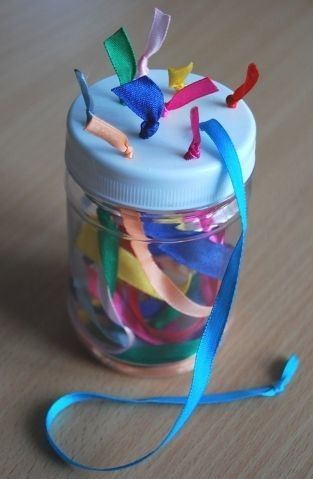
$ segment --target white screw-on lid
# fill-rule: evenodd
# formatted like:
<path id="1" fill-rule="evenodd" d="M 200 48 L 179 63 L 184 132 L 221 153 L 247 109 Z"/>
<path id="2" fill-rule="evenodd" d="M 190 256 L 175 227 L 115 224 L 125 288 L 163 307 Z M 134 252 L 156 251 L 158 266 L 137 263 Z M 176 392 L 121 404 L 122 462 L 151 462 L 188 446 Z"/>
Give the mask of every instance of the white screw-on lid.
<path id="1" fill-rule="evenodd" d="M 91 194 L 107 202 L 132 208 L 143 211 L 171 211 L 195 209 L 218 203 L 234 194 L 231 182 L 215 147 L 207 135 L 202 132 L 201 158 L 187 161 L 183 158 L 192 139 L 189 116 L 190 108 L 196 105 L 199 107 L 200 122 L 215 118 L 221 123 L 231 137 L 237 151 L 242 168 L 244 181 L 248 180 L 254 168 L 256 127 L 253 115 L 244 101 L 240 101 L 235 109 L 226 107 L 225 99 L 232 91 L 220 83 L 215 82 L 220 91 L 199 99 L 179 109 L 171 111 L 167 117 L 160 119 L 160 128 L 154 136 L 146 140 L 139 138 L 141 120 L 126 106 L 121 105 L 117 97 L 111 89 L 119 84 L 115 75 L 95 83 L 91 88 L 96 115 L 114 125 L 125 133 L 134 149 L 134 157 L 130 160 L 102 139 L 93 135 L 85 130 L 86 114 L 85 104 L 81 95 L 73 102 L 68 115 L 65 159 L 67 167 L 71 175 L 82 188 Z M 162 89 L 166 102 L 170 99 L 174 92 L 168 88 L 168 73 L 164 70 L 151 70 L 149 76 Z M 199 75 L 191 74 L 188 78 L 188 83 L 201 79 Z"/>

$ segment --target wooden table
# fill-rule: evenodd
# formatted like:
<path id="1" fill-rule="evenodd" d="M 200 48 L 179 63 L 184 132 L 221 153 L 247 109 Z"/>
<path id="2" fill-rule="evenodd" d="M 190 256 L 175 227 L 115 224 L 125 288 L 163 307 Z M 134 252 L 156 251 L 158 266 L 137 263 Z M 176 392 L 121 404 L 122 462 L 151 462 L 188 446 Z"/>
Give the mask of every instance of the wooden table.
<path id="1" fill-rule="evenodd" d="M 313 339 L 311 323 L 313 302 L 312 276 L 313 262 L 312 247 L 313 161 L 312 156 L 313 34 L 313 3 L 307 0 L 177 1 L 159 0 L 158 6 L 174 16 L 165 46 L 150 62 L 155 68 L 184 64 L 193 59 L 196 70 L 234 87 L 239 84 L 250 61 L 258 63 L 262 77 L 248 101 L 255 114 L 258 125 L 257 164 L 250 211 L 250 235 L 236 307 L 237 318 L 218 356 L 210 389 L 218 391 L 271 383 L 277 376 L 282 359 L 294 351 L 300 355 L 302 363 L 299 373 L 284 395 L 275 399 L 257 399 L 243 403 L 199 409 L 178 439 L 160 454 L 142 466 L 108 476 L 122 478 L 246 479 L 313 478 L 313 406 L 312 395 Z M 63 156 L 66 111 L 78 92 L 73 73 L 74 66 L 87 72 L 91 82 L 112 72 L 102 48 L 102 40 L 124 23 L 132 38 L 136 52 L 141 53 L 152 16 L 154 2 L 147 0 L 88 0 L 1 0 L 0 11 L 1 87 L 0 91 L 1 205 L 1 371 L 0 448 L 1 478 L 32 479 L 99 478 L 104 476 L 70 469 L 53 455 L 44 437 L 43 418 L 48 405 L 59 395 L 72 390 L 86 389 L 133 396 L 187 393 L 190 375 L 162 380 L 138 379 L 121 376 L 102 367 L 87 354 L 76 339 L 69 324 L 65 307 L 66 287 L 66 230 Z M 94 464 L 112 465 L 134 457 L 156 444 L 168 428 L 178 411 L 167 407 L 94 406 L 76 409 L 62 422 L 72 426 L 62 436 L 64 445 L 81 452 L 81 458 Z"/>

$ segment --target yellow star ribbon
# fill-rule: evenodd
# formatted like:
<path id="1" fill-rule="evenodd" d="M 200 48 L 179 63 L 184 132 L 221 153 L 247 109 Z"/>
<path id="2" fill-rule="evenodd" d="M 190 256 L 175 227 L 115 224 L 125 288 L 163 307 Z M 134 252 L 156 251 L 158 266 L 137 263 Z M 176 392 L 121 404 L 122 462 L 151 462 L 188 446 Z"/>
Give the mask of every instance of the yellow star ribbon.
<path id="1" fill-rule="evenodd" d="M 158 299 L 162 299 L 152 286 L 139 261 L 135 256 L 124 248 L 120 247 L 118 253 L 118 278 L 140 291 L 150 296 Z M 91 225 L 84 222 L 78 234 L 75 245 L 83 254 L 96 264 L 100 264 L 100 256 L 99 252 L 97 230 Z M 178 283 L 179 281 L 178 288 L 185 293 L 189 290 L 192 277 L 192 273 L 185 267 L 176 263 L 169 258 L 162 260 L 164 267 L 169 266 L 173 274 L 173 280 Z"/>
<path id="2" fill-rule="evenodd" d="M 168 68 L 169 80 L 169 86 L 177 91 L 182 89 L 185 85 L 185 80 L 188 75 L 193 69 L 193 62 L 190 62 L 188 65 L 180 67 L 170 67 Z"/>

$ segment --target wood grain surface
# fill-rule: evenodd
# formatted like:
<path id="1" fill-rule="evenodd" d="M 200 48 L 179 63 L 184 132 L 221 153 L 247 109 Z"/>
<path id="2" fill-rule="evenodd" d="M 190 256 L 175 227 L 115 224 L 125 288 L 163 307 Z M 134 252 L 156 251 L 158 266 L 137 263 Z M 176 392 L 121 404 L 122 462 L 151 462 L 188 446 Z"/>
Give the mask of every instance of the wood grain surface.
<path id="1" fill-rule="evenodd" d="M 302 363 L 299 373 L 285 394 L 275 399 L 256 399 L 243 403 L 199 409 L 178 439 L 155 458 L 136 468 L 107 476 L 117 478 L 173 479 L 269 479 L 286 478 L 309 479 L 313 477 L 313 415 L 312 380 L 313 356 L 312 312 L 313 228 L 312 216 L 313 194 L 312 122 L 313 90 L 313 4 L 311 0 L 193 0 L 158 0 L 158 7 L 174 15 L 165 45 L 151 61 L 153 67 L 166 67 L 194 61 L 196 71 L 235 87 L 241 80 L 248 62 L 256 61 L 263 77 L 248 100 L 258 123 L 257 162 L 250 211 L 250 235 L 236 306 L 237 318 L 218 356 L 210 389 L 216 391 L 266 384 L 276 379 L 282 359 L 294 351 L 300 355 Z M 101 366 L 84 351 L 71 330 L 65 307 L 66 289 L 66 236 L 65 195 L 63 186 L 64 162 L 65 117 L 70 104 L 78 92 L 72 68 L 82 68 L 92 82 L 112 72 L 102 48 L 102 40 L 122 25 L 126 25 L 138 54 L 142 51 L 155 5 L 151 0 L 1 0 L 0 5 L 0 153 L 1 280 L 0 443 L 0 478 L 29 479 L 101 478 L 103 474 L 91 474 L 70 468 L 57 459 L 48 446 L 43 433 L 43 418 L 48 405 L 59 395 L 72 390 L 93 390 L 122 395 L 136 396 L 187 393 L 190 375 L 161 380 L 137 379 L 119 375 Z M 63 444 L 93 465 L 112 465 L 134 457 L 152 447 L 167 430 L 177 413 L 177 409 L 165 407 L 86 406 L 66 413 L 57 428 Z"/>

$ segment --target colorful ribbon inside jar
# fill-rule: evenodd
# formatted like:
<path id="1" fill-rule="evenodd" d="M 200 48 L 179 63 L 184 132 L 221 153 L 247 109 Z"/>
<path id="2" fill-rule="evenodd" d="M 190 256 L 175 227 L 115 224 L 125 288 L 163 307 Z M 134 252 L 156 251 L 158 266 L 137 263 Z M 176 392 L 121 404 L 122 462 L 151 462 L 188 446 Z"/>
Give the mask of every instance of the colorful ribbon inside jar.
<path id="1" fill-rule="evenodd" d="M 206 320 L 212 308 L 220 283 L 233 248 L 225 242 L 225 227 L 217 228 L 213 210 L 209 210 L 167 218 L 157 218 L 153 215 L 137 213 L 123 209 L 120 216 L 115 216 L 99 206 L 93 224 L 83 221 L 76 236 L 70 264 L 71 284 L 70 313 L 79 334 L 98 355 L 108 356 L 118 361 L 136 366 L 166 366 L 192 358 L 197 350 Z"/>

